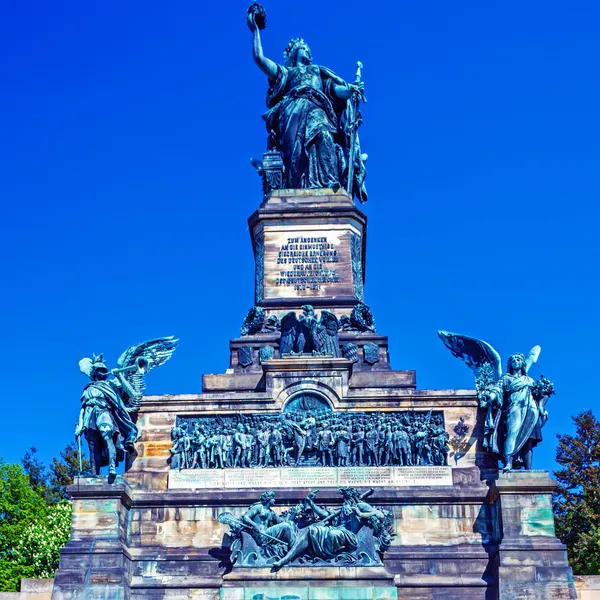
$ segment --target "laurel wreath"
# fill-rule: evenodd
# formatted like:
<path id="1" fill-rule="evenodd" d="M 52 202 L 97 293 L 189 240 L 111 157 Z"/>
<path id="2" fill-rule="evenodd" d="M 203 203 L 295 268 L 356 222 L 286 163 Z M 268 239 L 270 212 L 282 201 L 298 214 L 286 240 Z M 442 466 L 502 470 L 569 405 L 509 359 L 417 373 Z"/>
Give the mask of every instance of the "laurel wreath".
<path id="1" fill-rule="evenodd" d="M 370 331 L 375 332 L 376 328 L 374 317 L 372 312 L 367 305 L 360 303 L 352 308 L 351 319 L 352 324 L 360 331 Z"/>
<path id="2" fill-rule="evenodd" d="M 265 317 L 265 312 L 263 308 L 259 306 L 253 306 L 248 312 L 243 322 L 241 329 L 241 335 L 244 336 L 259 333 L 262 329 Z"/>

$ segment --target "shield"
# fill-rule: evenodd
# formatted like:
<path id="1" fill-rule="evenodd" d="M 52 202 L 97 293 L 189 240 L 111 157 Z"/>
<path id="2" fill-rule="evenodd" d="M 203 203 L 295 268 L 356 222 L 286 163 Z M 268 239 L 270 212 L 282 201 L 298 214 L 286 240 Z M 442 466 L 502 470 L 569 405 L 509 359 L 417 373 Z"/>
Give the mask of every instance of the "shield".
<path id="1" fill-rule="evenodd" d="M 358 353 L 358 347 L 355 343 L 349 342 L 342 347 L 342 356 L 347 359 L 354 363 L 357 362 L 359 358 Z"/>
<path id="2" fill-rule="evenodd" d="M 259 353 L 260 362 L 262 363 L 269 360 L 273 359 L 274 355 L 274 347 L 269 345 L 267 345 L 260 348 Z"/>
<path id="3" fill-rule="evenodd" d="M 364 347 L 364 359 L 367 364 L 373 365 L 379 361 L 379 346 L 374 343 L 367 343 Z"/>
<path id="4" fill-rule="evenodd" d="M 252 364 L 253 360 L 253 348 L 248 346 L 244 346 L 238 349 L 238 361 L 241 366 L 245 368 Z"/>

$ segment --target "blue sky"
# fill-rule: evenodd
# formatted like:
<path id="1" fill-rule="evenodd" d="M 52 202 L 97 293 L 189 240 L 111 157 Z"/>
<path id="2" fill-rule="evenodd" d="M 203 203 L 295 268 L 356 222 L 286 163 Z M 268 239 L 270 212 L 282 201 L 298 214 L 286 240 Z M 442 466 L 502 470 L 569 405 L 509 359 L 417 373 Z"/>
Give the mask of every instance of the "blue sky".
<path id="1" fill-rule="evenodd" d="M 77 368 L 79 358 L 103 351 L 111 364 L 128 345 L 156 336 L 176 334 L 182 341 L 171 362 L 148 377 L 148 393 L 199 393 L 202 373 L 222 373 L 228 367 L 228 345 L 253 301 L 253 260 L 246 220 L 261 200 L 260 183 L 248 160 L 264 151 L 263 111 L 266 80 L 252 62 L 245 13 L 248 2 L 60 1 L 51 2 L 4 0 L 0 3 L 0 195 L 2 210 L 0 245 L 3 291 L 0 297 L 0 390 L 4 423 L 0 456 L 14 462 L 34 443 L 46 461 L 71 441 L 84 379 Z M 290 38 L 301 35 L 311 44 L 314 59 L 350 80 L 360 59 L 368 97 L 360 139 L 368 155 L 369 221 L 366 300 L 375 313 L 380 332 L 389 336 L 394 369 L 416 369 L 419 388 L 472 388 L 472 374 L 447 352 L 435 335 L 439 328 L 475 335 L 491 342 L 503 356 L 541 344 L 543 353 L 532 375 L 543 373 L 555 381 L 558 394 L 549 401 L 550 418 L 534 463 L 540 468 L 553 468 L 556 432 L 571 430 L 569 416 L 591 406 L 600 417 L 594 381 L 600 334 L 598 311 L 600 114 L 599 40 L 600 6 L 596 1 L 404 1 L 400 2 L 309 0 L 299 3 L 265 0 L 269 23 L 263 37 L 265 53 L 277 61 Z"/>

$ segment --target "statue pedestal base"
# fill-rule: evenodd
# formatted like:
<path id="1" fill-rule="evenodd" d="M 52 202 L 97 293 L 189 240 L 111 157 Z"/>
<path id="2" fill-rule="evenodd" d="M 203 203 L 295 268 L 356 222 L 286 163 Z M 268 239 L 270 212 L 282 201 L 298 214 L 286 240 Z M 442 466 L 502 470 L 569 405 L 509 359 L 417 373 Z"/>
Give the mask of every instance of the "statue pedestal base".
<path id="1" fill-rule="evenodd" d="M 365 252 L 366 218 L 346 192 L 324 189 L 320 190 L 276 190 L 248 220 L 250 228 L 256 264 L 255 304 L 268 309 L 269 313 L 296 309 L 305 304 L 338 312 L 363 301 L 363 288 L 365 268 Z"/>
<path id="2" fill-rule="evenodd" d="M 565 546 L 556 539 L 552 507 L 552 493 L 556 485 L 546 471 L 517 471 L 506 473 L 500 473 L 495 483 L 496 501 L 498 505 L 502 537 L 498 552 L 498 577 L 500 598 L 510 600 L 524 597 L 542 600 L 550 598 L 577 598 L 573 574 L 568 564 Z"/>

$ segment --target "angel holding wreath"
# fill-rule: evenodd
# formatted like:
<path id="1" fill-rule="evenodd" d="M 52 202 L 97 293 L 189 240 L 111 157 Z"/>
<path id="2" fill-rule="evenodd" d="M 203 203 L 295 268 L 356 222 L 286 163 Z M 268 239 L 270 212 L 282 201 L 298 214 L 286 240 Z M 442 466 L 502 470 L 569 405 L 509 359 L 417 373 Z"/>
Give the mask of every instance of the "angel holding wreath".
<path id="1" fill-rule="evenodd" d="M 528 375 L 530 369 L 537 361 L 542 348 L 534 346 L 527 356 L 520 353 L 512 354 L 508 359 L 506 373 L 502 373 L 500 354 L 489 344 L 479 339 L 439 330 L 438 335 L 454 356 L 460 359 L 475 372 L 480 407 L 486 409 L 483 449 L 499 457 L 503 461 L 505 472 L 521 467 L 531 471 L 533 450 L 542 439 L 542 429 L 548 418 L 548 413 L 545 407 L 548 398 L 554 394 L 554 385 L 542 375 L 537 382 Z"/>

